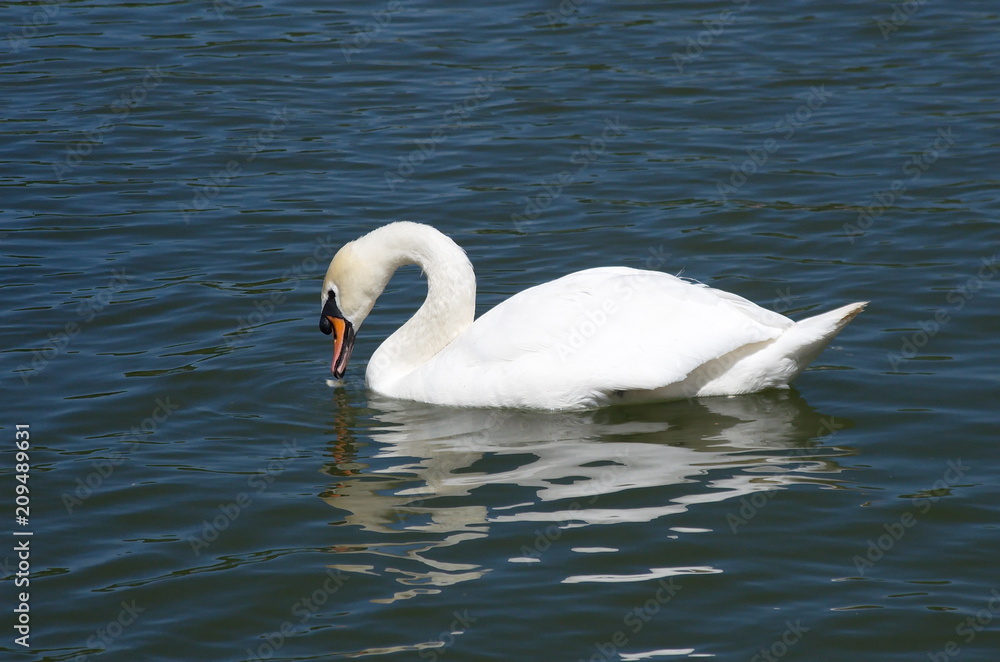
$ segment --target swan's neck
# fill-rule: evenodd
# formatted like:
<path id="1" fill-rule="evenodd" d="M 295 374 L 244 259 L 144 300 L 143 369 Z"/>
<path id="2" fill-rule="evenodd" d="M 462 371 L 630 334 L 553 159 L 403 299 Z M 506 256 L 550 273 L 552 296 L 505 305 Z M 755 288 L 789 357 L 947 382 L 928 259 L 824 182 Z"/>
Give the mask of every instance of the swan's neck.
<path id="1" fill-rule="evenodd" d="M 416 263 L 427 277 L 428 289 L 424 303 L 409 320 L 380 345 L 367 366 L 366 381 L 371 389 L 384 393 L 397 381 L 432 358 L 472 324 L 475 313 L 476 282 L 473 267 L 462 249 L 451 239 L 429 226 L 400 222 L 379 228 L 357 242 L 370 259 L 379 264 L 384 277 L 378 292 L 382 291 L 397 268 Z"/>

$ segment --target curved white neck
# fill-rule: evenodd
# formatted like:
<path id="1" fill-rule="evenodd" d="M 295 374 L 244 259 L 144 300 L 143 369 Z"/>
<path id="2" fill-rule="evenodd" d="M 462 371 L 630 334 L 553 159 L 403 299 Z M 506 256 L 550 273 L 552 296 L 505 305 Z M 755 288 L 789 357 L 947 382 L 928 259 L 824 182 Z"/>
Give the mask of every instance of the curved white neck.
<path id="1" fill-rule="evenodd" d="M 432 227 L 415 223 L 397 222 L 378 229 L 359 239 L 357 249 L 365 253 L 385 276 L 378 288 L 379 295 L 398 267 L 413 264 L 420 266 L 427 278 L 428 288 L 426 299 L 418 311 L 402 326 L 380 345 L 372 356 L 366 371 L 366 383 L 374 390 L 384 392 L 388 386 L 428 361 L 473 323 L 475 312 L 476 285 L 473 267 L 462 249 L 452 240 Z"/>

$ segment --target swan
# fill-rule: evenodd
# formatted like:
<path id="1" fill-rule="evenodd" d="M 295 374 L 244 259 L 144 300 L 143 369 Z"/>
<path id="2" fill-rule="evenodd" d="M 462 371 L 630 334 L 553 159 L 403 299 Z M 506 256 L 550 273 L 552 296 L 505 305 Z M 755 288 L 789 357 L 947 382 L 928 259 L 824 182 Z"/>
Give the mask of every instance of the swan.
<path id="1" fill-rule="evenodd" d="M 366 385 L 371 391 L 387 397 L 456 407 L 493 407 L 552 410 L 582 410 L 617 404 L 751 393 L 770 388 L 785 388 L 869 302 L 857 302 L 797 322 L 761 307 L 740 296 L 660 272 L 621 267 L 590 268 L 523 290 L 474 320 L 476 291 L 475 272 L 462 247 L 430 225 L 402 221 L 388 224 L 344 245 L 333 257 L 322 285 L 320 331 L 333 337 L 332 376 L 343 379 L 358 332 L 397 267 L 418 264 L 427 278 L 427 296 L 419 310 L 376 349 L 367 366 Z"/>

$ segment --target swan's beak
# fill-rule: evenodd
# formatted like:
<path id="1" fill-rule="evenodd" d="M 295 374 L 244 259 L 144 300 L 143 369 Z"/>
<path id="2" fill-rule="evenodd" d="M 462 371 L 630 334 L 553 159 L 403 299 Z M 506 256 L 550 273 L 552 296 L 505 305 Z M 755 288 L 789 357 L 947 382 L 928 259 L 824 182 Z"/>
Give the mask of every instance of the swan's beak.
<path id="1" fill-rule="evenodd" d="M 334 346 L 333 358 L 331 366 L 334 377 L 339 380 L 344 376 L 352 353 L 355 337 L 353 326 L 348 320 L 332 317 L 328 318 L 333 328 Z"/>
<path id="2" fill-rule="evenodd" d="M 335 378 L 340 379 L 344 376 L 351 356 L 355 340 L 355 334 L 353 324 L 344 318 L 336 305 L 334 297 L 330 296 L 321 314 L 320 329 L 324 334 L 333 335 L 334 347 L 331 369 Z"/>

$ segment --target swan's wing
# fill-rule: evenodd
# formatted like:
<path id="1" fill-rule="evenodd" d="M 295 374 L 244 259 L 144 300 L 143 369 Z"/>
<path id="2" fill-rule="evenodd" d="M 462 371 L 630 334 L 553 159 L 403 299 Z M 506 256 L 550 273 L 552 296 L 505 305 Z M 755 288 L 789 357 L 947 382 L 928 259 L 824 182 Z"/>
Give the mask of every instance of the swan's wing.
<path id="1" fill-rule="evenodd" d="M 574 399 L 617 391 L 654 389 L 679 382 L 701 365 L 747 344 L 773 340 L 794 323 L 784 316 L 766 310 L 741 297 L 662 273 L 617 267 L 586 270 L 520 292 L 485 314 L 446 348 L 407 378 L 413 388 L 454 404 L 571 407 Z"/>

